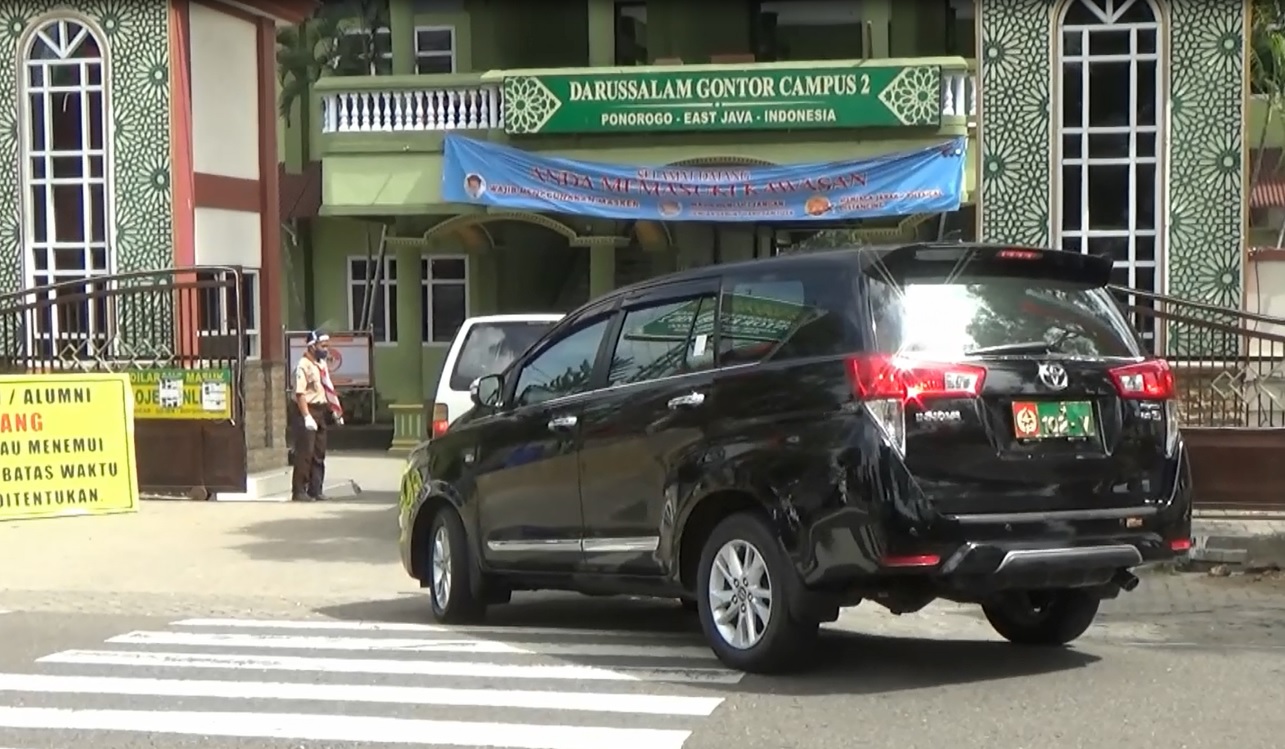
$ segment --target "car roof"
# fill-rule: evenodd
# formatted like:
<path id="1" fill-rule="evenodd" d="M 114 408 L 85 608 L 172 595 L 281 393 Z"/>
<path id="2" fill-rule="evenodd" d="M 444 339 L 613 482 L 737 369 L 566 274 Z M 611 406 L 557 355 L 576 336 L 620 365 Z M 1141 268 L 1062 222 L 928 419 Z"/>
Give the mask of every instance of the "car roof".
<path id="1" fill-rule="evenodd" d="M 614 298 L 672 284 L 712 278 L 745 270 L 764 271 L 786 271 L 790 269 L 812 267 L 831 264 L 850 265 L 854 262 L 863 267 L 894 252 L 910 249 L 1016 248 L 1016 245 L 984 242 L 915 242 L 911 243 L 838 248 L 794 253 L 694 268 L 643 281 L 616 290 L 602 298 Z"/>
<path id="2" fill-rule="evenodd" d="M 513 313 L 509 314 L 502 314 L 484 315 L 467 318 L 463 326 L 470 326 L 480 323 L 525 322 L 555 322 L 560 320 L 565 316 L 560 313 Z"/>

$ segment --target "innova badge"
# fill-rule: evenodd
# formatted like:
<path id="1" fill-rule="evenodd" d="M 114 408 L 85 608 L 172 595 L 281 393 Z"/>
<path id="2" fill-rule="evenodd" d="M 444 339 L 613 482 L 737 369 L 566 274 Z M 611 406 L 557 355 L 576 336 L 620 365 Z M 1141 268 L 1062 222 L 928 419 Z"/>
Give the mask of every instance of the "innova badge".
<path id="1" fill-rule="evenodd" d="M 1064 390 L 1068 385 L 1068 376 L 1064 367 L 1057 363 L 1049 362 L 1039 363 L 1037 373 L 1038 377 L 1043 384 L 1052 390 L 1057 391 Z"/>

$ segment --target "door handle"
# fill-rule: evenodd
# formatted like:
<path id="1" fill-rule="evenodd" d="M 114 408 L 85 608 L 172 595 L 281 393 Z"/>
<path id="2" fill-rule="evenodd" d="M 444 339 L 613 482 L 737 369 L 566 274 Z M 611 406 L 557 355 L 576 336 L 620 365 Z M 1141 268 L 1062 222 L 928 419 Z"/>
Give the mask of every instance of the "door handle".
<path id="1" fill-rule="evenodd" d="M 550 419 L 547 425 L 548 429 L 552 431 L 567 429 L 574 427 L 578 422 L 578 418 L 572 414 L 565 416 L 560 416 Z"/>
<path id="2" fill-rule="evenodd" d="M 703 404 L 705 397 L 704 393 L 693 392 L 688 394 L 672 398 L 668 402 L 668 406 L 671 410 L 689 407 L 694 407 Z"/>

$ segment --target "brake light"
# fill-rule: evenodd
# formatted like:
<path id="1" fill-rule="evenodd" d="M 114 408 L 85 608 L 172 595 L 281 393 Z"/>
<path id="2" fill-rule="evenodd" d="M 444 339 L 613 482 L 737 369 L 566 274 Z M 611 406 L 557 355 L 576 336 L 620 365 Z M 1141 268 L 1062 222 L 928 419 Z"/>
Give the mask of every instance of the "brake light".
<path id="1" fill-rule="evenodd" d="M 1175 552 L 1180 553 L 1188 552 L 1192 547 L 1192 540 L 1189 538 L 1182 538 L 1178 539 L 1174 539 L 1169 542 L 1170 549 Z"/>
<path id="2" fill-rule="evenodd" d="M 449 408 L 445 403 L 434 403 L 433 410 L 431 432 L 433 438 L 439 437 L 445 433 L 449 425 Z"/>
<path id="3" fill-rule="evenodd" d="M 980 395 L 986 374 L 985 368 L 971 364 L 929 362 L 891 355 L 865 355 L 849 359 L 849 373 L 852 379 L 855 396 L 864 401 L 889 399 L 908 400 L 936 397 L 972 397 Z"/>
<path id="4" fill-rule="evenodd" d="M 1162 359 L 1150 359 L 1145 361 L 1111 369 L 1110 373 L 1120 397 L 1130 399 L 1153 400 L 1169 400 L 1175 398 L 1176 390 L 1173 372 L 1166 361 Z"/>
<path id="5" fill-rule="evenodd" d="M 1000 259 L 1037 260 L 1041 257 L 1042 253 L 1033 250 L 1005 249 L 996 253 L 996 257 Z"/>
<path id="6" fill-rule="evenodd" d="M 887 354 L 853 356 L 848 361 L 848 370 L 855 397 L 863 402 L 866 410 L 884 433 L 890 445 L 904 456 L 906 447 L 905 405 L 908 401 L 947 397 L 974 397 L 981 393 L 986 373 L 983 367 L 967 364 L 928 362 Z"/>

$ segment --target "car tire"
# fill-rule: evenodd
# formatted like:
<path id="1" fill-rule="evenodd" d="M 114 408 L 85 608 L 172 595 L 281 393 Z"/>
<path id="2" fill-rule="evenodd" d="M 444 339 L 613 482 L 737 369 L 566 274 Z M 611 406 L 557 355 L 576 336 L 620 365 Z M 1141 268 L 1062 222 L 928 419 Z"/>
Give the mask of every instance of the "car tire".
<path id="1" fill-rule="evenodd" d="M 1010 594 L 995 602 L 984 604 L 982 608 L 987 620 L 998 634 L 1011 642 L 1023 645 L 1053 647 L 1066 645 L 1081 636 L 1093 623 L 1100 605 L 1100 599 L 1080 590 L 1070 589 L 1055 591 L 1036 591 L 1028 593 Z"/>
<path id="2" fill-rule="evenodd" d="M 788 603 L 791 596 L 790 586 L 797 584 L 796 574 L 776 536 L 760 516 L 750 513 L 738 513 L 725 519 L 717 525 L 704 544 L 699 564 L 695 597 L 701 626 L 707 640 L 719 660 L 728 667 L 750 673 L 778 673 L 799 667 L 815 641 L 820 622 L 801 622 L 792 617 Z M 728 577 L 740 564 L 744 573 L 738 581 Z"/>
<path id="3" fill-rule="evenodd" d="M 475 623 L 485 616 L 486 605 L 475 596 L 472 584 L 475 571 L 470 555 L 464 526 L 457 512 L 451 507 L 442 507 L 434 518 L 428 538 L 427 583 L 432 615 L 436 622 L 451 624 Z"/>

